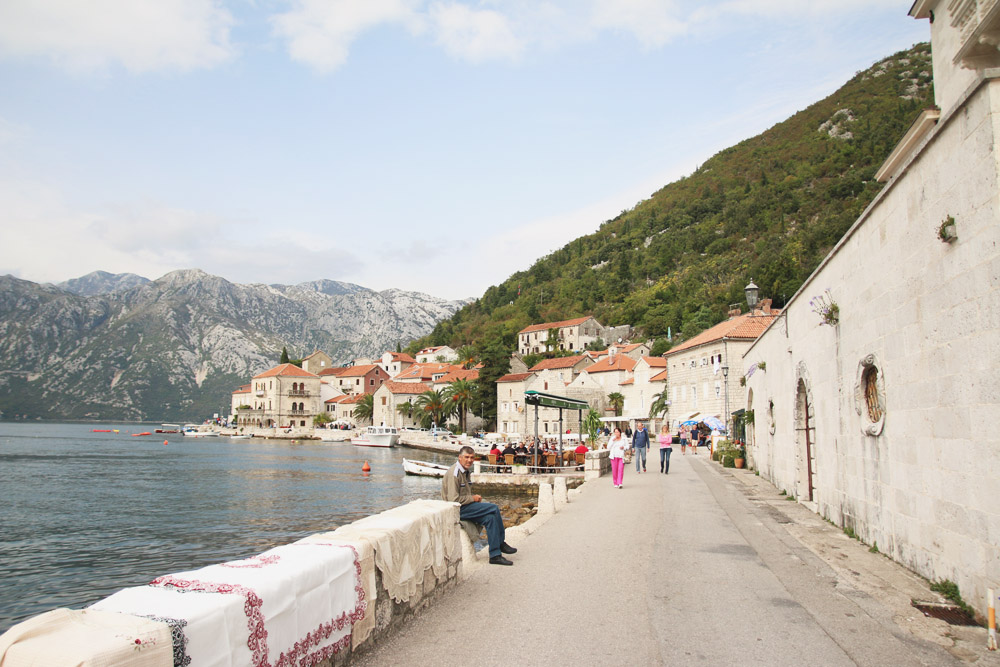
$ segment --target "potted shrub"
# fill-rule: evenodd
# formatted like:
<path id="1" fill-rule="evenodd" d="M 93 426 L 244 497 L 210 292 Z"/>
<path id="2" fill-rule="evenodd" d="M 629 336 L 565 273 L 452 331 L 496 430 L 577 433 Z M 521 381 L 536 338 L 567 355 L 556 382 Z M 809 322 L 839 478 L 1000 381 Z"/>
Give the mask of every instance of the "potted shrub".
<path id="1" fill-rule="evenodd" d="M 745 446 L 743 443 L 738 442 L 735 449 L 734 460 L 734 464 L 735 468 L 740 469 L 744 468 L 746 455 Z"/>

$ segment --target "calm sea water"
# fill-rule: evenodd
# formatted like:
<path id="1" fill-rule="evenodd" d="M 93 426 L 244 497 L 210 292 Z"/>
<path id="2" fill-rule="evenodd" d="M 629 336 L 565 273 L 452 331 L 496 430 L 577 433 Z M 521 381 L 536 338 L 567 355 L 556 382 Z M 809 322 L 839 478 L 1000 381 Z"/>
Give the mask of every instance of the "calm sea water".
<path id="1" fill-rule="evenodd" d="M 58 607 L 80 608 L 127 586 L 143 585 L 157 576 L 248 556 L 315 532 L 321 532 L 416 499 L 438 497 L 440 480 L 403 475 L 401 464 L 403 456 L 452 463 L 454 456 L 399 448 L 391 449 L 358 448 L 349 444 L 215 438 L 186 438 L 176 434 L 135 437 L 127 434 L 153 428 L 130 425 L 0 423 L 0 633 L 24 618 Z M 93 428 L 119 428 L 120 434 L 91 432 Z M 366 476 L 360 471 L 367 460 L 372 472 Z"/>

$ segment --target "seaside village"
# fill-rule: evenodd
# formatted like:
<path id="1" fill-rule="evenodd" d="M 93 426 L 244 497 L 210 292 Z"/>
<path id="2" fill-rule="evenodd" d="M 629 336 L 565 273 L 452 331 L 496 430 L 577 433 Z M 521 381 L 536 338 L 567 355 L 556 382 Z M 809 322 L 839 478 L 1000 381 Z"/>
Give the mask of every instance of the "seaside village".
<path id="1" fill-rule="evenodd" d="M 777 312 L 749 281 L 747 309 L 654 358 L 645 342 L 632 340 L 625 328 L 608 329 L 591 317 L 533 325 L 520 331 L 509 373 L 497 381 L 497 431 L 512 438 L 534 433 L 534 408 L 525 405 L 525 391 L 534 390 L 583 399 L 606 416 L 613 416 L 609 396 L 621 394 L 623 417 L 648 419 L 653 396 L 667 392 L 669 425 L 706 416 L 744 423 L 747 465 L 789 497 L 930 581 L 951 581 L 983 617 L 1000 568 L 1000 439 L 996 426 L 1000 421 L 1000 144 L 1000 3 L 916 1 L 909 14 L 928 23 L 932 44 L 935 105 L 921 113 L 874 176 L 884 187 L 824 260 Z M 477 373 L 453 364 L 452 349 L 424 349 L 415 359 L 387 352 L 380 360 L 332 369 L 323 353 L 312 354 L 300 367 L 280 366 L 255 377 L 232 400 L 241 427 L 307 426 L 318 411 L 328 411 L 342 422 L 354 422 L 352 410 L 362 393 L 374 393 L 373 422 L 405 427 L 414 423 L 396 408 L 425 391 Z M 575 411 L 566 411 L 561 425 L 555 410 L 539 410 L 540 433 L 578 428 Z M 523 367 L 524 356 L 541 351 L 554 330 L 559 348 L 574 354 Z M 597 353 L 585 350 L 597 338 L 614 343 Z"/>
<path id="2" fill-rule="evenodd" d="M 535 408 L 525 405 L 525 392 L 534 391 L 584 401 L 607 422 L 633 427 L 637 421 L 649 422 L 656 428 L 666 420 L 673 430 L 682 422 L 722 425 L 741 418 L 746 393 L 742 355 L 778 314 L 765 298 L 757 305 L 757 287 L 748 285 L 749 312 L 735 308 L 723 322 L 678 345 L 661 356 L 650 356 L 651 342 L 630 342 L 635 331 L 629 326 L 606 327 L 592 317 L 536 324 L 520 330 L 510 361 L 510 372 L 497 380 L 496 431 L 490 438 L 517 443 L 537 434 Z M 348 366 L 334 366 L 329 356 L 319 350 L 302 359 L 301 367 L 286 362 L 260 374 L 232 393 L 232 423 L 241 433 L 273 436 L 306 437 L 334 428 L 355 428 L 370 423 L 403 429 L 420 428 L 420 412 L 413 404 L 426 391 L 444 391 L 456 380 L 478 380 L 480 370 L 459 365 L 457 351 L 444 345 L 421 350 L 414 357 L 402 352 L 385 352 L 380 359 L 356 359 Z M 537 433 L 540 438 L 555 439 L 561 434 L 575 438 L 581 434 L 580 411 L 541 407 L 537 410 Z M 481 431 L 488 425 L 472 412 L 483 413 L 482 406 L 472 407 L 466 415 L 452 415 L 440 428 L 466 426 L 468 431 Z M 374 395 L 370 419 L 363 419 L 354 412 L 366 394 Z M 650 412 L 653 403 L 665 391 L 670 400 L 670 413 Z M 546 357 L 529 368 L 523 359 L 549 351 L 567 356 Z M 326 413 L 324 428 L 313 428 L 316 415 Z M 605 349 L 589 350 L 607 339 L 616 341 Z"/>

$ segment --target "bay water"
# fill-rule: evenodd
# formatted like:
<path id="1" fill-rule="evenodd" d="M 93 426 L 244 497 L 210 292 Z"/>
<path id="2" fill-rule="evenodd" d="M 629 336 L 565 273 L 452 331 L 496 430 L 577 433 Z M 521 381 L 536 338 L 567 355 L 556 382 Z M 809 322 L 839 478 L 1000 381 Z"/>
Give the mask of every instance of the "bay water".
<path id="1" fill-rule="evenodd" d="M 81 608 L 126 587 L 146 584 L 157 576 L 249 556 L 317 532 L 322 532 L 416 499 L 439 497 L 440 479 L 406 476 L 400 464 L 404 457 L 452 464 L 455 456 L 403 448 L 363 448 L 344 443 L 255 439 L 233 440 L 224 437 L 190 438 L 175 434 L 134 437 L 130 434 L 154 430 L 153 425 L 0 422 L 0 633 L 27 617 L 58 607 Z M 97 432 L 93 429 L 119 429 L 119 434 Z M 360 470 L 367 460 L 372 468 L 368 475 Z"/>

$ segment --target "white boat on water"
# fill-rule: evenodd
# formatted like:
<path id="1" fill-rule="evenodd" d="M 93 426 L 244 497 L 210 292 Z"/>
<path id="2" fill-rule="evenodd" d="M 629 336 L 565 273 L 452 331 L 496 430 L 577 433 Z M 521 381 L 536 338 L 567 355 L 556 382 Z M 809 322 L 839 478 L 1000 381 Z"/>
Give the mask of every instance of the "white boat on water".
<path id="1" fill-rule="evenodd" d="M 398 431 L 395 427 L 389 426 L 369 426 L 361 433 L 351 439 L 351 443 L 359 446 L 382 447 L 393 447 L 397 444 L 399 437 Z"/>
<path id="2" fill-rule="evenodd" d="M 441 464 L 404 458 L 402 461 L 403 468 L 406 474 L 421 476 L 438 477 L 443 477 L 449 468 L 449 466 Z"/>
<path id="3" fill-rule="evenodd" d="M 182 435 L 188 437 L 201 437 L 218 436 L 214 431 L 205 431 L 199 430 L 199 425 L 195 424 L 185 424 L 181 432 Z"/>

